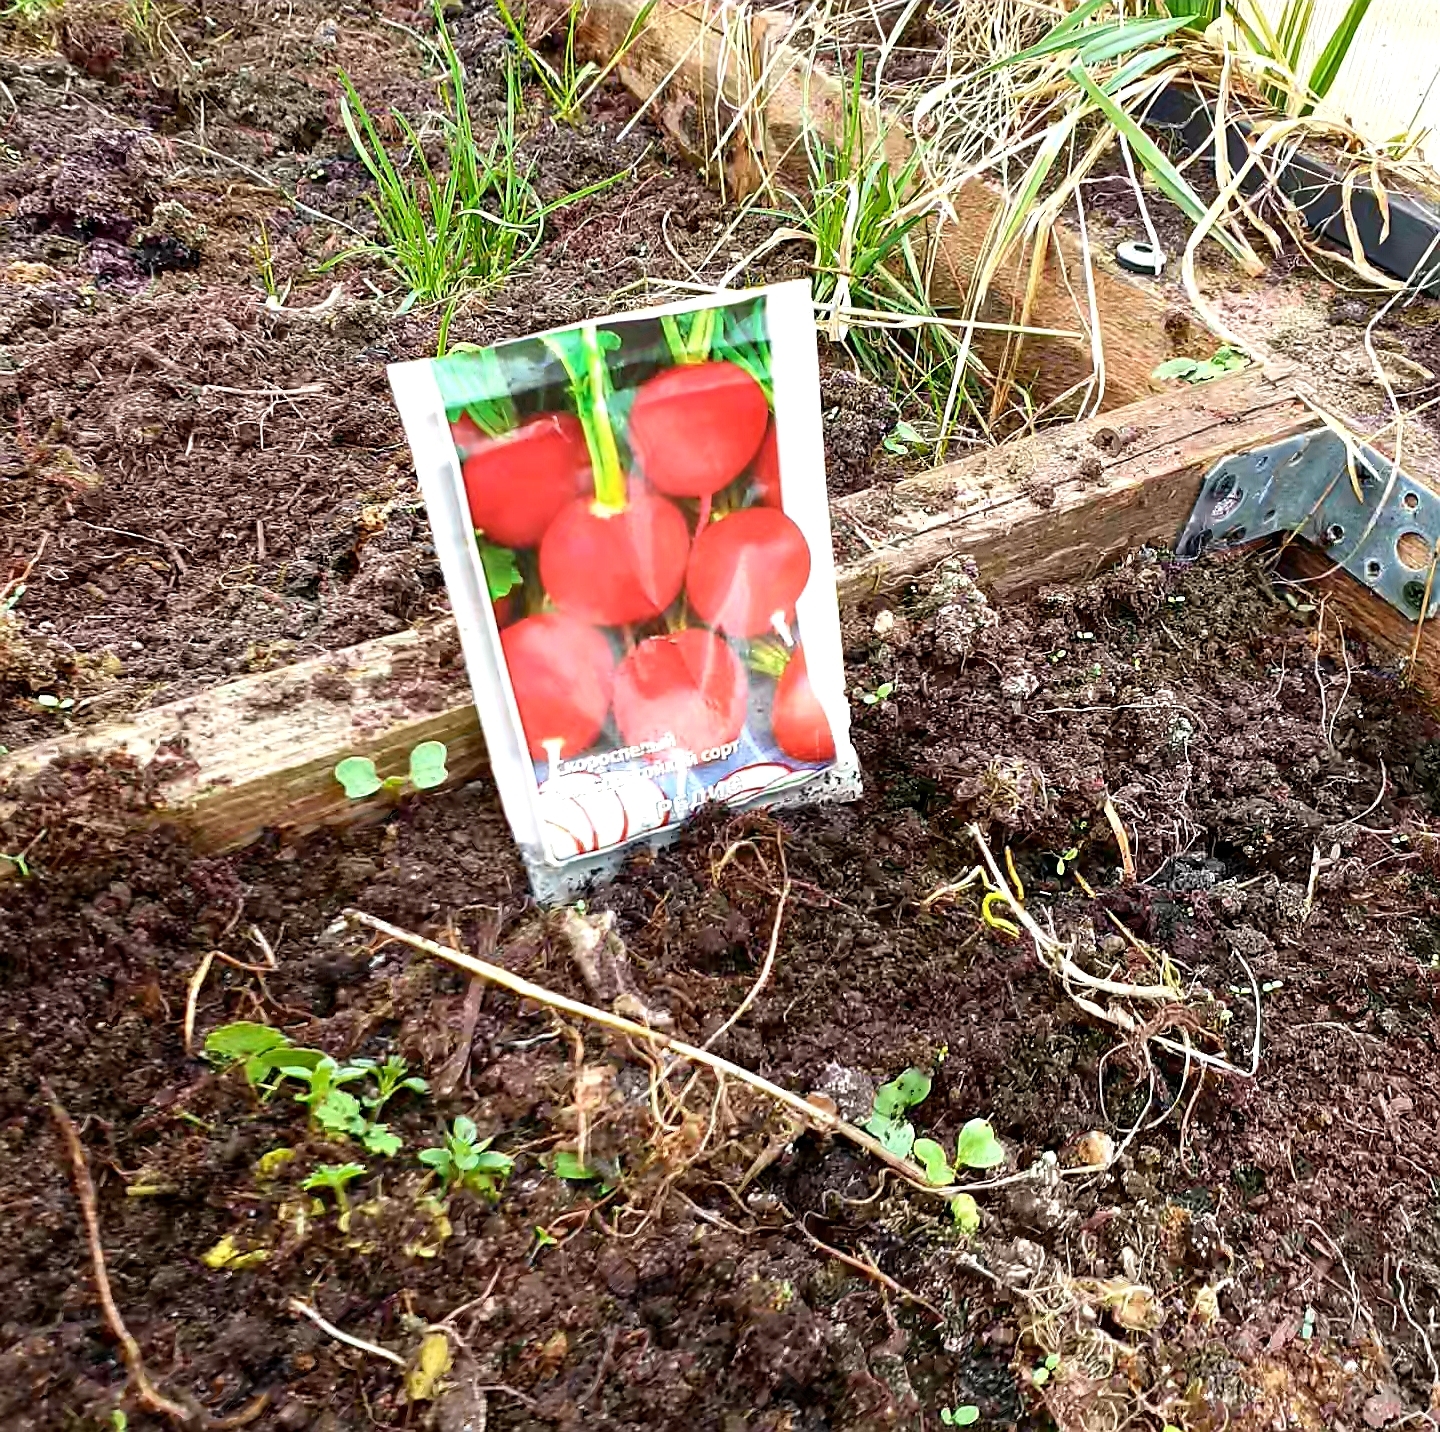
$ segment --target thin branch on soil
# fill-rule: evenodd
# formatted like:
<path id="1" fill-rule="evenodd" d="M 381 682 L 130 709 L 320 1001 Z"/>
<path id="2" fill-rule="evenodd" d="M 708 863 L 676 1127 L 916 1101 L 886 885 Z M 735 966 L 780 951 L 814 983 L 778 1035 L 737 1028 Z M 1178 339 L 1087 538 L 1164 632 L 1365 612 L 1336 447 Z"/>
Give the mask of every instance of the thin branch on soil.
<path id="1" fill-rule="evenodd" d="M 704 1043 L 703 1048 L 709 1049 L 734 1027 L 753 1005 L 768 982 L 773 970 L 784 913 L 791 889 L 781 838 L 776 835 L 782 876 L 782 883 L 778 896 L 768 949 L 757 977 L 741 1003 Z"/>
<path id="2" fill-rule="evenodd" d="M 307 1318 L 330 1337 L 355 1349 L 390 1362 L 401 1368 L 406 1367 L 406 1359 L 388 1349 L 346 1333 L 327 1320 L 315 1309 L 300 1299 L 292 1297 L 287 1304 L 290 1310 Z"/>
<path id="3" fill-rule="evenodd" d="M 832 1112 L 714 1053 L 633 1021 L 547 989 L 492 963 L 459 952 L 352 908 L 342 918 L 419 951 L 445 961 L 538 1004 L 572 1014 L 706 1066 L 719 1075 L 730 1076 L 801 1115 L 806 1122 L 847 1139 L 886 1164 L 916 1189 L 942 1198 L 1023 1182 L 1037 1176 L 1033 1169 L 996 1180 L 938 1186 L 928 1182 L 921 1167 L 895 1155 L 871 1135 Z M 1097 1170 L 1085 1168 L 1073 1172 L 1092 1174 Z"/>
<path id="4" fill-rule="evenodd" d="M 42 1090 L 50 1106 L 52 1117 L 66 1145 L 71 1164 L 74 1189 L 80 1208 L 90 1254 L 97 1295 L 105 1322 L 112 1335 L 120 1345 L 137 1400 L 144 1409 L 187 1428 L 203 1421 L 197 1412 L 168 1399 L 154 1387 L 145 1368 L 139 1346 L 127 1327 L 114 1300 L 102 1247 L 95 1191 L 86 1155 L 74 1123 L 46 1081 L 42 1081 Z"/>
<path id="5" fill-rule="evenodd" d="M 1399 1306 L 1404 1317 L 1422 1341 L 1432 1375 L 1432 1388 L 1440 1387 L 1440 1365 L 1437 1361 L 1429 1336 L 1413 1315 L 1408 1305 L 1402 1275 L 1403 1261 L 1397 1263 L 1395 1277 L 1399 1295 Z"/>
<path id="6" fill-rule="evenodd" d="M 807 1226 L 808 1214 L 793 1224 L 813 1247 L 879 1284 L 901 1299 L 912 1303 L 926 1310 L 939 1322 L 944 1322 L 943 1315 L 932 1303 L 907 1289 L 903 1285 L 871 1263 L 854 1257 L 824 1242 L 811 1232 Z"/>

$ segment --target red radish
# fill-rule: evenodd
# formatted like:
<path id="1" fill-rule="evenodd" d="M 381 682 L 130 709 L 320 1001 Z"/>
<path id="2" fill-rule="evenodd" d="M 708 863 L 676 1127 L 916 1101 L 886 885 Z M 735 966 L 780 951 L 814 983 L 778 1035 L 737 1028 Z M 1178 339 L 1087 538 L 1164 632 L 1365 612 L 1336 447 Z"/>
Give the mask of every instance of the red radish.
<path id="1" fill-rule="evenodd" d="M 820 763 L 834 760 L 837 747 L 827 719 L 809 681 L 804 652 L 797 647 L 776 684 L 772 709 L 772 732 L 777 746 L 787 755 L 797 760 Z"/>
<path id="2" fill-rule="evenodd" d="M 614 657 L 603 633 L 556 612 L 524 618 L 502 632 L 501 641 L 530 755 L 536 760 L 578 756 L 596 741 L 609 712 L 614 681 Z"/>
<path id="3" fill-rule="evenodd" d="M 592 488 L 589 454 L 580 422 L 572 414 L 547 414 L 497 438 L 487 439 L 471 450 L 462 467 L 472 522 L 492 544 L 511 548 L 535 547 L 560 509 Z"/>
<path id="4" fill-rule="evenodd" d="M 453 440 L 462 462 L 473 452 L 490 440 L 470 416 L 463 412 L 460 417 L 450 424 Z"/>
<path id="5" fill-rule="evenodd" d="M 785 621 L 809 579 L 810 554 L 802 532 L 790 517 L 774 507 L 754 507 L 737 511 L 708 526 L 697 535 L 688 568 L 687 589 L 692 607 L 703 620 L 734 637 L 749 638 L 762 635 Z"/>
<path id="6" fill-rule="evenodd" d="M 752 467 L 751 478 L 756 500 L 760 505 L 777 508 L 782 507 L 780 470 L 776 429 L 772 420 Z"/>
<path id="7" fill-rule="evenodd" d="M 540 573 L 543 586 L 559 610 L 576 619 L 597 625 L 616 626 L 646 621 L 660 614 L 676 599 L 684 583 L 690 543 L 688 527 L 680 510 L 667 499 L 636 490 L 618 510 L 586 497 L 571 502 L 557 515 L 546 532 L 540 546 Z"/>
<path id="8" fill-rule="evenodd" d="M 752 376 L 733 362 L 715 361 L 677 366 L 663 371 L 639 385 L 627 424 L 630 446 L 641 472 L 654 489 L 672 496 L 696 498 L 710 496 L 738 476 L 756 455 L 770 417 L 764 392 Z"/>
<path id="9" fill-rule="evenodd" d="M 628 746 L 672 736 L 677 748 L 699 754 L 737 739 L 744 725 L 748 696 L 747 674 L 737 656 L 720 637 L 700 627 L 645 639 L 626 657 L 616 672 L 614 694 L 615 717 L 623 742 Z"/>

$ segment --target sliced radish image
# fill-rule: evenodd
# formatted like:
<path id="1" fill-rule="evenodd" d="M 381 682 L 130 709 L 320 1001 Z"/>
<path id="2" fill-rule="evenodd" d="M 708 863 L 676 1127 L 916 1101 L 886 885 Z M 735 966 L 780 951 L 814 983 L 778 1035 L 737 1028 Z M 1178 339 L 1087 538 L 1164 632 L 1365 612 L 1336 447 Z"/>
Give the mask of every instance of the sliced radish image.
<path id="1" fill-rule="evenodd" d="M 484 438 L 470 446 L 461 468 L 472 521 L 490 543 L 509 548 L 529 548 L 538 545 L 554 518 L 566 505 L 592 489 L 590 456 L 580 421 L 569 413 L 540 416 L 497 438 Z M 479 435 L 479 428 L 466 417 L 452 425 L 452 433 L 468 422 L 464 441 L 470 444 L 469 429 Z"/>
<path id="2" fill-rule="evenodd" d="M 696 498 L 712 495 L 737 477 L 756 456 L 769 421 L 769 408 L 763 391 L 752 375 L 728 360 L 683 364 L 663 371 L 638 387 L 627 425 L 630 447 L 642 474 L 654 489 L 672 496 Z"/>
<path id="3" fill-rule="evenodd" d="M 724 779 L 722 786 L 724 800 L 732 802 L 742 801 L 770 789 L 795 775 L 794 768 L 778 762 L 760 762 L 742 767 Z"/>
<path id="4" fill-rule="evenodd" d="M 546 821 L 573 836 L 585 851 L 616 845 L 628 837 L 628 821 L 625 807 L 616 791 L 608 789 L 600 775 L 592 772 L 570 772 L 548 778 L 539 788 L 542 814 Z"/>
<path id="5" fill-rule="evenodd" d="M 764 439 L 752 465 L 751 480 L 755 500 L 759 505 L 777 508 L 782 506 L 780 471 L 777 436 L 773 420 L 769 426 Z"/>
<path id="6" fill-rule="evenodd" d="M 787 755 L 799 761 L 820 763 L 833 760 L 836 755 L 835 740 L 828 721 L 810 683 L 803 650 L 796 648 L 777 681 L 772 708 L 772 732 L 777 746 Z"/>
<path id="7" fill-rule="evenodd" d="M 791 613 L 810 576 L 810 553 L 803 534 L 791 518 L 775 507 L 746 508 L 715 521 L 697 534 L 685 581 L 692 608 L 703 620 L 734 637 L 751 638 L 779 629 Z"/>
<path id="8" fill-rule="evenodd" d="M 535 760 L 578 757 L 596 741 L 610 711 L 615 661 L 607 638 L 594 628 L 556 612 L 527 617 L 501 631 L 501 641 L 530 755 Z"/>
<path id="9" fill-rule="evenodd" d="M 620 800 L 625 811 L 627 826 L 627 838 L 665 827 L 671 820 L 671 805 L 659 785 L 648 777 L 635 775 L 613 792 Z"/>
<path id="10" fill-rule="evenodd" d="M 697 627 L 644 640 L 623 660 L 615 676 L 614 711 L 623 742 L 628 746 L 672 736 L 676 747 L 697 755 L 737 739 L 744 725 L 749 692 L 746 670 L 728 645 L 713 633 Z"/>
<path id="11" fill-rule="evenodd" d="M 676 599 L 684 583 L 690 543 L 689 531 L 680 509 L 667 499 L 647 492 L 630 493 L 623 506 L 611 507 L 586 497 L 570 503 L 554 518 L 539 547 L 541 583 L 559 610 L 578 620 L 604 626 L 618 626 L 646 621 L 660 614 Z"/>
<path id="12" fill-rule="evenodd" d="M 554 792 L 547 794 L 542 791 L 540 803 L 547 842 L 555 858 L 563 859 L 592 852 L 599 847 L 594 825 L 581 803 L 572 797 Z"/>

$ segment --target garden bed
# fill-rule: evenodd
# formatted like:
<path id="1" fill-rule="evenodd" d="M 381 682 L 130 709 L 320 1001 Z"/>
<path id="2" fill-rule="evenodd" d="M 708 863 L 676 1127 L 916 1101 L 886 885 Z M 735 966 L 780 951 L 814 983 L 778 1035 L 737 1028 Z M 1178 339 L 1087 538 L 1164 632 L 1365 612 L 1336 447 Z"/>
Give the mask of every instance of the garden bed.
<path id="1" fill-rule="evenodd" d="M 97 1304 L 67 1157 L 40 1081 L 74 1118 L 92 1170 L 113 1297 L 162 1393 L 258 1429 L 609 1427 L 758 1429 L 937 1427 L 941 1410 L 977 1409 L 982 1426 L 1251 1428 L 1413 1425 L 1431 1406 L 1440 1282 L 1436 725 L 1387 664 L 1318 603 L 1249 562 L 1186 567 L 1144 552 L 1108 573 L 993 610 L 954 565 L 854 586 L 844 620 L 864 801 L 772 819 L 715 815 L 593 897 L 589 917 L 612 916 L 625 954 L 588 968 L 561 924 L 536 915 L 491 784 L 413 797 L 372 826 L 213 854 L 149 817 L 184 750 L 156 763 L 74 756 L 6 808 L 3 849 L 26 860 L 2 881 L 0 1422 L 17 1429 L 169 1426 L 137 1405 Z M 175 31 L 199 76 L 143 51 L 102 8 L 65 27 L 66 65 L 37 42 L 7 58 L 6 282 L 7 540 L 15 574 L 32 561 L 4 674 L 9 746 L 106 721 L 433 619 L 444 603 L 382 365 L 434 351 L 438 313 L 395 318 L 350 269 L 308 277 L 286 309 L 342 297 L 319 316 L 270 314 L 253 247 L 264 219 L 279 283 L 344 247 L 332 228 L 180 142 L 205 143 L 336 217 L 361 222 L 363 175 L 340 130 L 331 67 L 343 63 L 371 107 L 426 105 L 422 51 L 402 31 L 300 1 L 276 21 L 236 7 Z M 634 999 L 701 1043 L 741 1004 L 775 938 L 774 974 L 716 1051 L 796 1093 L 822 1093 L 863 1122 L 880 1084 L 914 1065 L 934 1078 L 913 1122 L 949 1146 L 968 1119 L 991 1119 L 1012 1169 L 1083 1165 L 1102 1129 L 1126 1146 L 1104 1171 L 981 1191 L 978 1233 L 853 1146 L 794 1128 L 758 1093 L 676 1080 L 660 1126 L 643 1051 L 337 923 L 350 907 L 483 954 L 543 985 L 593 1004 Z M 617 143 L 631 101 L 606 89 L 576 130 L 536 115 L 532 149 L 557 193 L 635 164 L 635 178 L 557 215 L 535 262 L 455 317 L 450 336 L 477 342 L 594 313 L 707 252 L 729 214 L 643 125 Z M 1165 950 L 1229 1012 L 1222 1049 L 1242 1065 L 1259 1033 L 1259 1078 L 1197 1074 L 1083 1013 L 1030 947 L 984 916 L 975 888 L 931 899 L 977 863 L 971 824 L 1012 857 L 1030 910 L 1126 964 L 1129 935 Z M 193 1010 L 194 1049 L 226 1022 L 255 1020 L 341 1058 L 402 1056 L 432 1084 L 386 1111 L 402 1149 L 388 1157 L 322 1138 L 286 1091 L 266 1101 L 185 1047 Z M 882 394 L 832 362 L 825 383 L 832 494 L 887 487 L 904 469 L 879 443 L 895 419 Z M 497 1199 L 440 1190 L 417 1156 L 463 1116 L 515 1161 Z M 499 25 L 474 13 L 453 22 L 484 112 L 495 115 Z M 317 1165 L 361 1161 L 344 1230 L 331 1196 L 301 1189 Z M 406 1374 L 439 1327 L 450 1369 L 408 1404 Z M 553 1154 L 575 1146 L 582 1087 L 594 1180 L 558 1177 Z M 411 671 L 413 706 L 454 697 L 456 676 Z M 295 1299 L 393 1358 L 347 1346 L 294 1310 Z M 1057 499 L 1032 481 L 1027 521 Z"/>

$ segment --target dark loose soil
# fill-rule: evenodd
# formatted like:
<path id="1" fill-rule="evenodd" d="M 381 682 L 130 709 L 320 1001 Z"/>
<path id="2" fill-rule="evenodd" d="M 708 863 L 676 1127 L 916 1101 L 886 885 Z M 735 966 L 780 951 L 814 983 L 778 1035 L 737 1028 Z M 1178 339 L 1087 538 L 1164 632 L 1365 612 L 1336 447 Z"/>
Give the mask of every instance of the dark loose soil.
<path id="1" fill-rule="evenodd" d="M 97 1312 L 62 1148 L 38 1090 L 44 1078 L 80 1125 L 93 1167 L 114 1293 L 156 1379 L 220 1417 L 255 1409 L 256 1428 L 469 1427 L 933 1428 L 939 1408 L 974 1404 L 988 1425 L 1106 1427 L 1132 1416 L 1194 1428 L 1383 1426 L 1426 1409 L 1433 1374 L 1421 1334 L 1440 1295 L 1437 873 L 1435 728 L 1363 651 L 1304 625 L 1244 567 L 1180 569 L 1147 560 L 1007 612 L 963 669 L 937 660 L 925 596 L 849 621 L 849 666 L 857 689 L 894 682 L 887 701 L 856 706 L 865 800 L 787 817 L 703 821 L 681 845 L 638 860 L 588 908 L 612 914 L 629 956 L 585 981 L 560 930 L 525 912 L 521 875 L 493 792 L 483 785 L 405 806 L 381 829 L 223 858 L 195 858 L 173 835 L 105 836 L 146 801 L 142 776 L 64 772 L 8 822 L 7 841 L 44 831 L 27 879 L 0 884 L 0 934 L 7 952 L 0 1068 L 1 1425 L 17 1429 L 107 1426 L 126 1379 Z M 729 1058 L 863 1119 L 879 1083 L 911 1064 L 934 1071 L 917 1127 L 948 1142 L 969 1117 L 989 1117 L 1019 1170 L 1054 1152 L 1068 1165 L 1087 1131 L 1141 1126 L 1109 1173 L 980 1192 L 981 1231 L 961 1236 L 943 1204 L 885 1182 L 870 1157 L 790 1128 L 750 1090 L 673 1076 L 656 1110 L 639 1050 L 491 991 L 463 1037 L 465 984 L 454 971 L 335 927 L 347 905 L 488 953 L 527 977 L 585 999 L 636 994 L 694 1041 L 708 1036 L 753 982 L 777 913 L 782 851 L 791 885 L 772 980 L 720 1046 Z M 1255 1032 L 1247 965 L 1263 992 L 1259 1077 L 1197 1079 L 1155 1048 L 1152 1091 L 1140 1047 L 1080 1010 L 1022 942 L 984 925 L 972 894 L 924 903 L 976 862 L 969 821 L 1012 850 L 1031 912 L 1125 960 L 1123 929 L 1166 950 L 1231 1012 L 1229 1051 L 1243 1063 Z M 402 1152 L 387 1160 L 307 1134 L 303 1109 L 283 1093 L 265 1102 L 183 1049 L 186 992 L 207 950 L 259 963 L 254 929 L 275 948 L 277 969 L 256 974 L 217 961 L 197 993 L 196 1030 L 253 1018 L 339 1056 L 401 1054 L 455 1092 L 395 1101 Z M 461 1112 L 517 1160 L 498 1203 L 428 1187 L 415 1154 Z M 433 1402 L 405 1403 L 398 1369 L 336 1343 L 287 1307 L 298 1296 L 348 1333 L 409 1355 L 448 1316 L 454 1364 Z M 349 1229 L 298 1186 L 317 1165 L 359 1158 Z M 616 1186 L 562 1182 L 548 1168 L 555 1146 L 573 1147 L 582 1084 L 592 1161 Z M 1101 804 L 1108 793 L 1129 831 L 1139 883 L 1126 883 Z M 928 1308 L 855 1272 L 870 1262 Z M 223 1239 L 252 1266 L 210 1268 Z M 1043 1390 L 1030 1373 L 1059 1357 Z"/>
<path id="2" fill-rule="evenodd" d="M 928 593 L 848 619 L 847 664 L 856 694 L 892 684 L 889 699 L 854 703 L 865 799 L 772 821 L 714 817 L 592 898 L 589 915 L 612 918 L 628 953 L 584 978 L 560 926 L 538 920 L 489 785 L 407 803 L 381 828 L 200 858 L 171 830 L 127 835 L 149 808 L 144 771 L 72 768 L 0 813 L 5 872 L 0 901 L 0 1427 L 22 1431 L 164 1427 L 137 1404 L 99 1310 L 64 1148 L 40 1090 L 44 1079 L 75 1120 L 92 1169 L 114 1298 L 163 1392 L 263 1431 L 580 1427 L 782 1432 L 937 1427 L 941 1408 L 978 1407 L 984 1426 L 1234 1429 L 1415 1426 L 1431 1404 L 1440 1299 L 1440 908 L 1436 729 L 1364 651 L 1241 566 L 1185 570 L 1149 560 L 1006 612 L 963 666 L 947 660 Z M 202 141 L 340 218 L 363 224 L 361 173 L 337 126 L 333 65 L 344 64 L 372 105 L 430 103 L 418 48 L 372 14 L 298 1 L 282 15 L 223 5 L 171 21 L 184 55 L 143 49 L 113 8 L 67 5 L 54 41 L 13 31 L 0 74 L 16 104 L 0 129 L 5 537 L 13 573 L 36 557 L 3 660 L 4 736 L 13 745 L 55 729 L 34 694 L 74 695 L 83 722 L 424 619 L 444 600 L 382 373 L 384 362 L 433 350 L 438 315 L 395 316 L 394 282 L 377 268 L 316 271 L 343 243 L 253 178 L 184 147 Z M 1077 1165 L 1093 1129 L 1125 1145 L 1105 1174 L 1031 1179 L 979 1194 L 981 1229 L 965 1236 L 942 1202 L 896 1186 L 867 1154 L 790 1127 L 759 1094 L 649 1065 L 637 1048 L 492 991 L 475 1003 L 454 971 L 336 927 L 350 905 L 495 958 L 535 980 L 588 1001 L 639 997 L 693 1040 L 708 1038 L 753 984 L 780 917 L 774 975 L 717 1049 L 746 1067 L 863 1120 L 879 1083 L 913 1064 L 935 1076 L 914 1123 L 951 1146 L 966 1119 L 989 1117 L 1015 1170 Z M 527 137 L 550 195 L 635 164 L 635 179 L 556 216 L 534 265 L 457 315 L 451 337 L 480 341 L 644 299 L 643 282 L 704 261 L 728 217 L 643 131 L 621 144 L 626 103 L 606 94 L 577 132 L 535 115 Z M 983 921 L 974 888 L 926 901 L 977 863 L 969 823 L 1012 852 L 1032 914 L 1139 976 L 1125 933 L 1163 949 L 1228 1012 L 1225 1051 L 1244 1064 L 1256 1031 L 1247 967 L 1262 991 L 1258 1077 L 1208 1076 L 1085 1012 L 1019 941 Z M 266 1100 L 185 1050 L 189 999 L 197 1037 L 244 1018 L 341 1057 L 402 1055 L 433 1084 L 388 1111 L 403 1148 L 389 1159 L 320 1138 L 286 1090 Z M 826 378 L 828 460 L 838 492 L 884 478 L 874 450 L 895 416 L 877 392 L 837 369 Z M 416 1156 L 462 1113 L 516 1161 L 497 1202 L 440 1189 Z M 443 1323 L 451 1371 L 409 1403 L 401 1370 L 297 1316 L 290 1300 L 409 1360 Z M 481 120 L 498 98 L 494 17 L 456 18 Z M 342 297 L 320 317 L 267 312 L 253 254 L 263 219 L 289 309 Z M 354 1160 L 350 1219 L 300 1185 L 318 1165 Z M 582 1104 L 595 1181 L 558 1179 L 551 1155 L 576 1144 Z M 1125 881 L 1105 797 L 1126 826 L 1138 879 Z"/>

